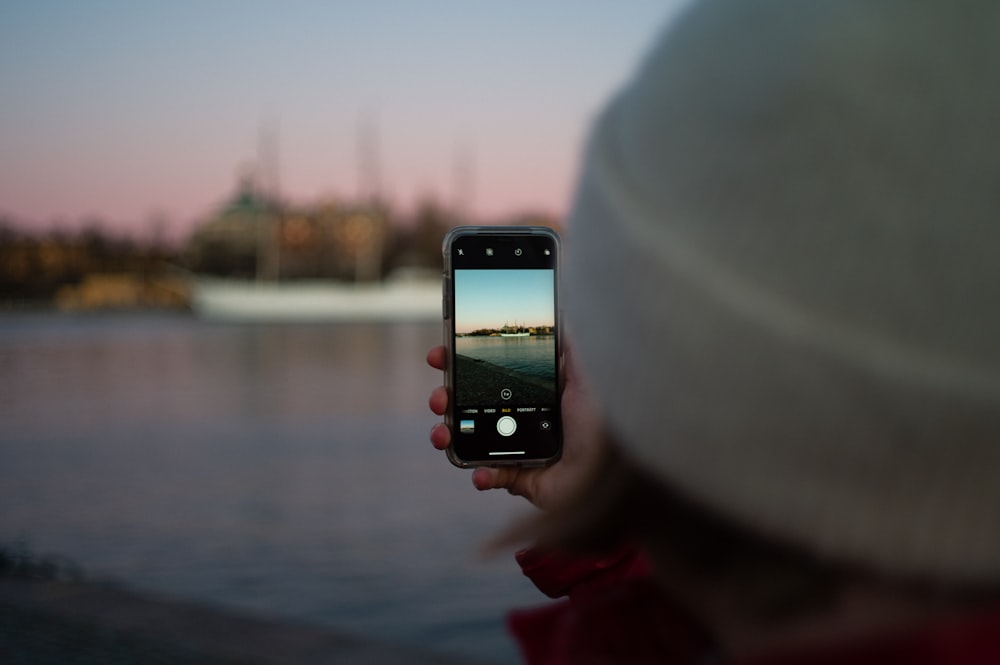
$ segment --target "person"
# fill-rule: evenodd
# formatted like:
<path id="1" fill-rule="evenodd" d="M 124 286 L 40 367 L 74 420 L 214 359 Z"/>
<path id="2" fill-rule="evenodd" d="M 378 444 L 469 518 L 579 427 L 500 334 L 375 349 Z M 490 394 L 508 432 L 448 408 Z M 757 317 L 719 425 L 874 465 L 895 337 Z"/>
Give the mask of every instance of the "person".
<path id="1" fill-rule="evenodd" d="M 512 613 L 509 622 L 528 663 L 958 663 L 1000 663 L 1000 308 L 1000 132 L 1000 5 L 984 0 L 812 0 L 695 0 L 667 26 L 634 75 L 601 112 L 590 136 L 566 234 L 565 296 L 570 369 L 564 393 L 565 458 L 548 469 L 477 468 L 472 479 L 479 490 L 504 488 L 543 507 L 540 516 L 509 534 L 536 543 L 516 556 L 527 574 L 559 603 Z M 452 434 L 441 424 L 430 433 L 435 448 L 447 448 Z M 443 414 L 449 395 L 439 387 L 430 396 L 431 411 Z M 439 347 L 427 354 L 431 366 L 443 370 L 446 359 Z"/>

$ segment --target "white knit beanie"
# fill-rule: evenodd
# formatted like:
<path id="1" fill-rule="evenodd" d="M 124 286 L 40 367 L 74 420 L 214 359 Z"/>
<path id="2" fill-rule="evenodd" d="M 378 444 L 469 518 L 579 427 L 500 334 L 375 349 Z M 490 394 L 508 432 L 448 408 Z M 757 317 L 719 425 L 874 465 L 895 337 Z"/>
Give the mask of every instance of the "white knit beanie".
<path id="1" fill-rule="evenodd" d="M 954 580 L 1000 580 L 1000 3 L 984 0 L 704 0 L 689 7 L 663 34 L 632 81 L 614 98 L 595 124 L 567 234 L 566 298 L 575 357 L 613 429 L 634 459 L 683 492 L 767 534 L 807 546 L 818 553 L 888 571 Z"/>

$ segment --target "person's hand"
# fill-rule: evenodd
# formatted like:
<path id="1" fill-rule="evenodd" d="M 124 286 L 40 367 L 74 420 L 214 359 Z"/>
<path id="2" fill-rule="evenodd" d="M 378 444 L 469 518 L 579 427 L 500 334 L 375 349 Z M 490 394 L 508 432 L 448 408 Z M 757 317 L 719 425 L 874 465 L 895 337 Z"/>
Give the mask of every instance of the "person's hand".
<path id="1" fill-rule="evenodd" d="M 563 451 L 561 459 L 553 465 L 543 468 L 501 467 L 481 467 L 474 470 L 472 478 L 474 486 L 479 490 L 506 489 L 513 495 L 523 496 L 540 508 L 546 509 L 565 498 L 586 470 L 589 460 L 601 444 L 602 430 L 601 421 L 571 361 L 571 355 L 566 353 L 566 377 L 562 400 L 563 438 Z M 451 443 L 451 432 L 444 423 L 437 423 L 431 431 L 430 439 L 435 448 L 445 451 Z M 432 390 L 429 401 L 430 409 L 437 415 L 443 415 L 448 408 L 448 393 L 443 385 Z M 436 346 L 427 353 L 427 363 L 435 369 L 444 370 L 446 365 L 446 352 L 444 346 Z"/>

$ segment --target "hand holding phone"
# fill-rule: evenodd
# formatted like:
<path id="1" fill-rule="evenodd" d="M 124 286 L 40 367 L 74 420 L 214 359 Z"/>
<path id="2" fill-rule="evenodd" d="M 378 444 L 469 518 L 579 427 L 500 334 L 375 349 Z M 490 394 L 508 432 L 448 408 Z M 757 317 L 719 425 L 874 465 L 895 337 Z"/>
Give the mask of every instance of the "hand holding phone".
<path id="1" fill-rule="evenodd" d="M 447 456 L 459 467 L 484 466 L 545 466 L 559 459 L 562 449 L 562 423 L 560 407 L 562 380 L 562 350 L 558 295 L 560 245 L 556 232 L 544 227 L 459 227 L 449 232 L 444 241 L 444 308 L 446 363 L 446 385 L 449 397 L 445 420 L 452 434 Z"/>
<path id="2" fill-rule="evenodd" d="M 592 472 L 604 442 L 604 426 L 598 411 L 581 376 L 576 372 L 573 364 L 571 350 L 564 351 L 565 382 L 560 405 L 563 425 L 563 449 L 558 463 L 545 467 L 503 466 L 482 466 L 475 469 L 472 476 L 473 485 L 479 490 L 503 489 L 516 496 L 522 496 L 540 509 L 549 509 L 567 498 L 582 479 Z M 431 392 L 428 404 L 432 412 L 439 416 L 445 415 L 449 406 L 448 392 L 442 384 Z M 431 430 L 430 439 L 435 449 L 447 451 L 452 442 L 450 427 L 440 422 Z M 434 369 L 445 370 L 447 365 L 445 345 L 430 348 L 427 355 L 427 363 Z"/>

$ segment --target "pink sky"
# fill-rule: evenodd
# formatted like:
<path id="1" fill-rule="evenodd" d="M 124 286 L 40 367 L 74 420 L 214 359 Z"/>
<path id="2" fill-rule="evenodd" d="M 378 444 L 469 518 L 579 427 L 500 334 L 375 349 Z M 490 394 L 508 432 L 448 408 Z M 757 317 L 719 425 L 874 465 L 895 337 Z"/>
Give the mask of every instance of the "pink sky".
<path id="1" fill-rule="evenodd" d="M 171 236 L 181 236 L 233 192 L 238 172 L 257 160 L 262 127 L 275 132 L 280 193 L 294 202 L 309 203 L 328 196 L 354 197 L 359 189 L 358 135 L 364 117 L 376 129 L 378 173 L 382 192 L 404 213 L 428 195 L 450 205 L 459 197 L 456 163 L 472 164 L 465 195 L 478 222 L 526 211 L 565 212 L 586 128 L 603 101 L 622 82 L 679 0 L 476 3 L 440 0 L 412 3 L 401 0 L 275 3 L 182 1 L 148 6 L 110 0 L 81 3 L 41 0 L 0 8 L 0 83 L 5 109 L 0 118 L 0 213 L 38 228 L 73 227 L 97 217 L 110 229 L 147 233 L 155 216 L 167 220 Z"/>

